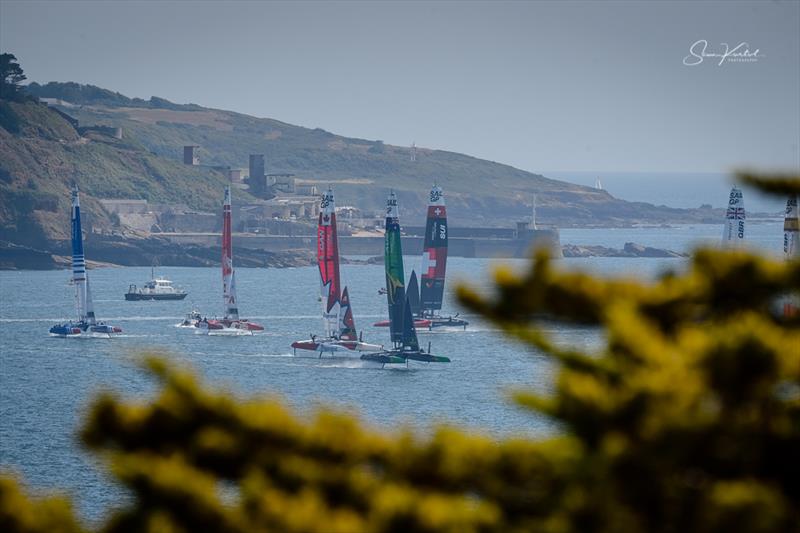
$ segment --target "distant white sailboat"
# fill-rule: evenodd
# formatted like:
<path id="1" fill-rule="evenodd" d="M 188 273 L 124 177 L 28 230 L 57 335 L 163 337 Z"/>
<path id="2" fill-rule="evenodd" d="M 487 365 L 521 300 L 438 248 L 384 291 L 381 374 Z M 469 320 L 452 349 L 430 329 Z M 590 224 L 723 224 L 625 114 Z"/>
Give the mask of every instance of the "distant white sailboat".
<path id="1" fill-rule="evenodd" d="M 603 190 L 603 187 L 601 181 L 599 177 L 597 177 L 595 183 L 595 189 L 598 190 Z"/>
<path id="2" fill-rule="evenodd" d="M 800 259 L 800 199 L 797 195 L 793 195 L 788 198 L 785 211 L 784 228 L 784 236 L 783 247 L 785 259 L 791 261 Z M 797 316 L 800 312 L 800 295 L 794 294 L 786 297 L 784 304 L 784 316 L 789 317 Z"/>

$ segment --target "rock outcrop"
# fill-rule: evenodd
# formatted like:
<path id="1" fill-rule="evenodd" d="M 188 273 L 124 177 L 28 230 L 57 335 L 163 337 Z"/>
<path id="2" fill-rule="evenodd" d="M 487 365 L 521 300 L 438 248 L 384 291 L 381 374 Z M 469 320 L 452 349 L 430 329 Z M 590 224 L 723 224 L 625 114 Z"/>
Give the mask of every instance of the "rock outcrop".
<path id="1" fill-rule="evenodd" d="M 620 257 L 635 258 L 639 257 L 660 258 L 675 258 L 688 257 L 688 254 L 665 249 L 650 247 L 635 243 L 629 242 L 624 245 L 623 249 L 618 249 L 595 245 L 581 245 L 567 244 L 562 247 L 563 257 Z"/>

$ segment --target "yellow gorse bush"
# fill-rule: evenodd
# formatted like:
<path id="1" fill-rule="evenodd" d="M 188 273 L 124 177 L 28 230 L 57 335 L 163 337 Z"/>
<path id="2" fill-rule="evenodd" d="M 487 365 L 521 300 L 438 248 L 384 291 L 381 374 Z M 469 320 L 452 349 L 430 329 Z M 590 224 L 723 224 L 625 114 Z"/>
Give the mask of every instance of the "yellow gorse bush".
<path id="1" fill-rule="evenodd" d="M 300 419 L 275 399 L 237 400 L 199 384 L 193 375 L 150 356 L 146 365 L 162 384 L 160 395 L 145 404 L 127 402 L 107 393 L 96 400 L 81 434 L 85 446 L 107 459 L 114 476 L 133 494 L 132 501 L 106 518 L 103 531 L 280 531 L 290 532 L 453 531 L 636 532 L 734 531 L 777 532 L 800 530 L 800 319 L 781 317 L 775 303 L 800 288 L 800 262 L 773 261 L 744 252 L 697 251 L 685 273 L 665 275 L 652 285 L 628 280 L 603 280 L 586 274 L 560 271 L 544 255 L 536 257 L 529 272 L 519 276 L 505 269 L 496 273 L 496 295 L 488 299 L 463 286 L 458 289 L 461 302 L 501 326 L 509 334 L 549 355 L 560 366 L 553 393 L 546 397 L 519 391 L 516 401 L 559 422 L 560 436 L 541 440 L 495 440 L 444 427 L 423 439 L 406 430 L 385 435 L 368 429 L 346 414 L 322 409 L 311 422 Z M 65 500 L 56 499 L 28 500 L 11 479 L 0 479 L 0 528 L 4 531 L 82 531 Z M 608 340 L 602 352 L 590 354 L 556 345 L 536 327 L 540 320 L 570 321 L 603 327 Z M 772 180 L 747 176 L 744 180 L 779 193 L 800 193 L 800 178 L 787 176 Z"/>

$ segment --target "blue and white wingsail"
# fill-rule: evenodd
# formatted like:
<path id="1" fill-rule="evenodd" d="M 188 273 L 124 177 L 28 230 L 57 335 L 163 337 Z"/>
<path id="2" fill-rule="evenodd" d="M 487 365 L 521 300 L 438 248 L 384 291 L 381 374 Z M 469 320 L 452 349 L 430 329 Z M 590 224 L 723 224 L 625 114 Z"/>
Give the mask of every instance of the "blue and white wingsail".
<path id="1" fill-rule="evenodd" d="M 76 293 L 76 309 L 78 322 L 88 322 L 87 289 L 87 277 L 82 237 L 79 194 L 77 186 L 75 186 L 72 192 L 71 225 L 72 227 L 72 268 L 73 276 L 72 280 Z"/>
<path id="2" fill-rule="evenodd" d="M 738 187 L 733 187 L 730 193 L 728 206 L 726 212 L 726 217 L 722 240 L 723 246 L 730 247 L 737 247 L 743 244 L 745 237 L 745 211 L 742 192 Z"/>
<path id="3" fill-rule="evenodd" d="M 83 245 L 80 208 L 79 193 L 76 185 L 72 192 L 71 223 L 72 257 L 72 282 L 75 289 L 76 308 L 77 320 L 54 326 L 50 329 L 50 334 L 61 337 L 97 334 L 108 335 L 121 332 L 120 328 L 102 323 L 98 324 L 95 315 L 87 271 Z"/>

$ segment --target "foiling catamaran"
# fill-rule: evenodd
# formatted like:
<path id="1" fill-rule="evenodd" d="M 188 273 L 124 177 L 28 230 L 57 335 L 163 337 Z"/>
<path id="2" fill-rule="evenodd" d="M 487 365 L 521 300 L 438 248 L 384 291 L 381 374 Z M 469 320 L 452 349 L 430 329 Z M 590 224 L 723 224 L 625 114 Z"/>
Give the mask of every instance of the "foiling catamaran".
<path id="1" fill-rule="evenodd" d="M 468 322 L 456 316 L 441 316 L 440 312 L 443 300 L 448 249 L 448 230 L 446 208 L 442 189 L 435 184 L 430 192 L 427 215 L 421 271 L 421 282 L 418 283 L 416 273 L 413 269 L 408 285 L 407 293 L 416 328 L 430 329 L 445 327 L 466 329 Z M 385 327 L 389 325 L 388 321 L 381 321 L 374 326 Z"/>
<path id="2" fill-rule="evenodd" d="M 264 327 L 259 324 L 240 318 L 236 294 L 235 275 L 232 258 L 231 188 L 227 186 L 225 190 L 223 208 L 222 260 L 223 296 L 225 312 L 223 319 L 214 319 L 202 318 L 196 323 L 196 327 L 204 333 L 216 335 L 252 335 L 254 331 L 263 331 Z"/>
<path id="3" fill-rule="evenodd" d="M 745 211 L 743 199 L 742 190 L 734 186 L 731 190 L 729 197 L 729 203 L 726 212 L 726 217 L 722 240 L 723 246 L 735 248 L 743 245 L 745 237 Z"/>
<path id="4" fill-rule="evenodd" d="M 385 226 L 385 254 L 384 259 L 389 320 L 390 336 L 393 345 L 392 349 L 361 355 L 362 360 L 386 364 L 399 364 L 406 363 L 410 360 L 426 362 L 450 362 L 449 358 L 430 354 L 430 343 L 427 352 L 420 348 L 408 298 L 405 291 L 401 240 L 397 199 L 393 191 L 388 197 Z"/>
<path id="5" fill-rule="evenodd" d="M 122 332 L 121 328 L 103 323 L 96 320 L 85 261 L 81 223 L 79 195 L 77 185 L 75 185 L 72 192 L 71 228 L 72 250 L 72 283 L 75 289 L 77 320 L 56 325 L 50 328 L 49 333 L 53 336 L 65 338 L 70 337 L 109 337 L 113 334 Z"/>
<path id="6" fill-rule="evenodd" d="M 325 354 L 347 357 L 359 357 L 357 352 L 382 350 L 382 345 L 364 343 L 357 334 L 347 288 L 341 285 L 337 227 L 334 194 L 330 187 L 322 197 L 318 222 L 317 254 L 320 280 L 320 300 L 322 304 L 322 315 L 325 332 L 323 336 L 311 335 L 309 340 L 295 341 L 291 345 L 295 353 L 297 349 L 317 352 L 321 358 Z"/>

